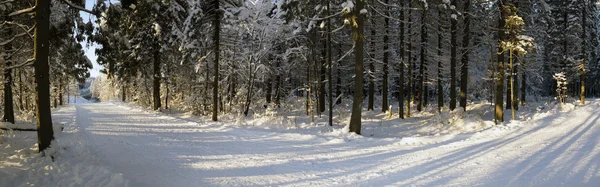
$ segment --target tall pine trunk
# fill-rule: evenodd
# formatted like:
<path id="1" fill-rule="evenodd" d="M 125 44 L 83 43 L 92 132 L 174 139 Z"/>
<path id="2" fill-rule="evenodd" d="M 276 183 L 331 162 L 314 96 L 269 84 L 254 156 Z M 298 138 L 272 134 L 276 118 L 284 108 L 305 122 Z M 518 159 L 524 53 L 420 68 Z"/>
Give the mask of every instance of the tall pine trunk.
<path id="1" fill-rule="evenodd" d="M 438 112 L 442 112 L 441 111 L 444 105 L 444 98 L 442 82 L 442 61 L 440 58 L 438 61 L 437 82 L 437 96 Z M 443 39 L 442 30 L 442 23 L 441 23 L 444 18 L 442 14 L 442 10 L 438 9 L 439 22 L 438 23 L 438 50 L 437 52 L 438 56 L 442 56 L 442 47 L 443 47 L 442 43 Z"/>
<path id="2" fill-rule="evenodd" d="M 456 16 L 455 18 L 451 18 L 451 48 L 450 75 L 450 106 L 449 104 L 450 110 L 454 110 L 456 107 L 456 76 L 457 46 L 458 48 L 457 41 L 457 21 Z M 457 8 L 457 1 L 459 0 L 452 0 L 452 5 Z"/>
<path id="3" fill-rule="evenodd" d="M 4 54 L 4 61 L 5 62 L 4 69 L 4 113 L 2 121 L 6 122 L 15 123 L 14 114 L 13 96 L 12 89 L 13 81 L 12 72 L 12 68 L 9 66 L 12 66 L 12 61 L 11 54 Z M 16 53 L 16 51 L 13 51 L 11 42 L 4 45 L 4 53 Z M 7 29 L 6 36 L 12 36 L 13 34 L 11 25 L 8 25 L 6 31 Z M 8 21 L 12 21 L 9 16 Z"/>
<path id="4" fill-rule="evenodd" d="M 502 47 L 501 43 L 504 39 L 505 35 L 504 31 L 505 21 L 505 17 L 507 16 L 507 12 L 503 10 L 502 6 L 505 4 L 506 0 L 501 0 L 499 6 L 500 12 L 500 16 L 498 20 L 498 41 L 497 52 L 498 56 L 497 71 L 496 83 L 495 106 L 495 122 L 505 122 L 503 117 L 504 113 L 503 102 L 504 78 L 504 56 Z"/>
<path id="5" fill-rule="evenodd" d="M 404 10 L 400 10 L 400 20 L 401 20 L 399 24 L 400 32 L 400 37 L 399 35 L 400 40 L 400 44 L 399 51 L 400 55 L 399 70 L 398 97 L 399 105 L 399 118 L 404 119 L 404 69 L 405 53 L 404 26 L 404 18 L 405 18 L 404 14 L 405 14 Z M 404 6 L 406 1 L 402 1 L 401 5 Z"/>
<path id="6" fill-rule="evenodd" d="M 526 96 L 526 79 L 525 70 L 524 67 L 521 75 L 521 80 L 520 89 L 521 87 L 520 96 L 521 94 L 520 104 L 523 105 L 525 104 Z"/>
<path id="7" fill-rule="evenodd" d="M 319 106 L 318 111 L 319 109 L 319 115 L 324 112 L 325 112 L 326 107 L 325 106 L 325 99 L 326 101 L 325 94 L 326 93 L 325 88 L 326 66 L 327 47 L 327 43 L 326 39 L 322 39 L 324 40 L 321 40 L 323 45 L 322 54 L 322 59 L 320 62 L 320 68 L 318 80 L 318 86 L 319 91 L 318 100 Z"/>
<path id="8" fill-rule="evenodd" d="M 464 9 L 465 9 L 464 14 L 464 19 L 463 42 L 462 53 L 461 51 L 462 56 L 461 60 L 462 64 L 461 69 L 460 96 L 460 105 L 466 112 L 467 98 L 468 76 L 469 53 L 470 41 L 470 18 L 471 0 L 465 0 Z"/>
<path id="9" fill-rule="evenodd" d="M 126 83 L 123 83 L 122 88 L 122 99 L 121 97 L 122 102 L 126 102 L 126 100 L 127 88 Z"/>
<path id="10" fill-rule="evenodd" d="M 336 80 L 336 97 L 338 97 L 338 99 L 336 99 L 336 104 L 341 104 L 341 100 L 340 96 L 342 95 L 341 90 L 341 74 L 342 60 L 339 60 L 337 66 L 337 68 L 336 73 L 337 71 Z M 341 59 L 342 57 L 342 45 L 340 44 L 338 44 L 338 59 Z"/>
<path id="11" fill-rule="evenodd" d="M 407 34 L 408 45 L 407 56 L 407 75 L 406 75 L 408 79 L 407 82 L 407 89 L 406 93 L 408 94 L 406 100 L 407 100 L 406 107 L 406 117 L 409 118 L 411 114 L 411 104 L 413 96 L 413 88 L 412 71 L 413 67 L 412 66 L 412 27 L 413 23 L 412 22 L 412 18 L 411 1 L 409 0 L 408 3 L 408 9 L 407 14 L 408 20 L 407 25 L 408 23 Z"/>
<path id="12" fill-rule="evenodd" d="M 62 106 L 63 104 L 63 99 L 64 101 L 63 94 L 64 90 L 63 89 L 63 84 L 61 80 L 59 78 L 58 96 L 59 104 L 58 102 L 59 106 Z"/>
<path id="13" fill-rule="evenodd" d="M 384 49 L 383 56 L 383 67 L 382 98 L 382 112 L 387 112 L 388 106 L 388 75 L 389 71 L 388 69 L 389 43 L 388 32 L 389 22 L 389 18 L 386 16 L 384 19 L 384 26 L 383 51 Z M 388 12 L 390 8 L 386 8 L 386 12 Z M 388 2 L 388 0 L 385 0 L 386 5 Z"/>
<path id="14" fill-rule="evenodd" d="M 48 59 L 49 55 L 49 33 L 50 1 L 44 0 L 36 0 L 36 4 L 35 15 L 36 25 L 34 33 L 35 38 L 34 41 L 34 62 L 36 98 L 36 114 L 37 124 L 38 144 L 40 153 L 50 146 L 52 140 L 54 139 L 53 132 L 50 106 L 49 69 Z"/>
<path id="15" fill-rule="evenodd" d="M 374 20 L 372 16 L 371 18 L 371 22 L 370 47 L 369 71 L 367 75 L 368 77 L 369 82 L 368 91 L 368 105 L 367 110 L 374 110 L 374 97 L 375 83 L 374 76 L 375 68 L 374 64 L 375 62 L 375 48 L 376 44 L 375 37 L 377 33 L 376 34 L 375 25 L 375 18 Z"/>
<path id="16" fill-rule="evenodd" d="M 218 121 L 218 107 L 219 99 L 218 95 L 219 85 L 219 71 L 220 49 L 220 20 L 221 18 L 219 0 L 214 0 L 213 3 L 214 19 L 212 23 L 214 27 L 213 34 L 213 46 L 215 54 L 214 63 L 213 62 L 214 67 L 213 88 L 213 98 L 212 119 L 214 121 Z"/>
<path id="17" fill-rule="evenodd" d="M 331 26 L 330 19 L 328 19 L 327 22 L 327 34 L 326 32 L 327 40 L 327 62 L 328 68 L 327 66 L 328 73 L 327 71 L 328 79 L 328 95 L 329 113 L 329 117 L 328 122 L 331 127 L 333 124 L 333 119 L 332 121 L 333 115 L 333 94 L 332 81 L 333 83 L 332 76 L 332 59 L 331 55 L 332 51 L 331 46 L 332 39 L 331 38 Z M 327 0 L 327 6 L 326 15 L 329 15 L 330 5 L 330 4 L 329 0 Z"/>
<path id="18" fill-rule="evenodd" d="M 154 52 L 153 57 L 154 55 L 153 62 L 153 110 L 159 110 L 161 106 L 160 91 L 160 57 L 159 55 L 160 51 L 158 41 L 155 41 L 154 48 Z"/>
<path id="19" fill-rule="evenodd" d="M 426 42 L 427 32 L 425 24 L 426 14 L 426 10 L 422 10 L 421 21 L 421 37 L 420 46 L 420 60 L 418 80 L 418 85 L 417 100 L 418 98 L 417 109 L 418 111 L 422 111 L 423 102 L 424 98 L 423 99 L 424 85 L 424 81 L 425 77 L 424 74 L 425 58 L 426 54 L 425 46 Z"/>
<path id="20" fill-rule="evenodd" d="M 363 95 L 363 78 L 364 66 L 363 62 L 364 38 L 364 15 L 359 12 L 364 8 L 364 4 L 363 0 L 356 0 L 356 4 L 352 13 L 356 20 L 356 24 L 352 26 L 353 37 L 355 44 L 355 66 L 354 89 L 354 93 L 353 100 L 351 117 L 349 127 L 350 132 L 354 132 L 357 134 L 361 134 L 361 118 Z"/>
<path id="21" fill-rule="evenodd" d="M 586 73 L 585 66 L 587 59 L 586 51 L 587 41 L 587 30 L 586 26 L 587 18 L 587 2 L 588 1 L 584 0 L 582 6 L 581 6 L 583 10 L 582 11 L 582 42 L 581 51 L 582 59 L 580 67 L 580 104 L 585 104 L 585 85 Z"/>

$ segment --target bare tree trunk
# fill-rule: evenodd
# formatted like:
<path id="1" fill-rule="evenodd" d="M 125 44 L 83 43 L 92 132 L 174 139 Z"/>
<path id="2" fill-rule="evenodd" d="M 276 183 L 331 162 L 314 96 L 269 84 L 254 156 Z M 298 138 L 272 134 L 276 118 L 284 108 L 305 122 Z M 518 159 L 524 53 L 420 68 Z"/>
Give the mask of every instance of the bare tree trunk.
<path id="1" fill-rule="evenodd" d="M 405 58 L 405 43 L 404 36 L 405 38 L 404 29 L 404 21 L 405 15 L 404 17 L 405 12 L 401 8 L 400 15 L 400 20 L 401 20 L 399 24 L 400 32 L 400 37 L 399 35 L 400 41 L 400 45 L 399 49 L 400 57 L 399 55 L 400 60 L 399 65 L 399 81 L 398 85 L 399 89 L 398 93 L 399 109 L 399 118 L 404 119 L 404 70 L 405 62 L 404 64 Z M 406 1 L 402 1 L 400 6 L 405 6 Z"/>
<path id="2" fill-rule="evenodd" d="M 427 32 L 425 24 L 426 14 L 426 10 L 422 10 L 421 21 L 421 32 L 420 51 L 420 58 L 418 86 L 417 99 L 418 97 L 417 109 L 418 111 L 422 111 L 424 96 L 424 79 L 425 77 L 424 72 L 425 62 L 426 64 L 425 55 L 426 51 L 425 46 L 426 42 Z"/>
<path id="3" fill-rule="evenodd" d="M 266 88 L 265 90 L 266 101 L 268 104 L 272 102 L 271 101 L 272 95 L 271 96 L 272 90 L 272 80 L 270 76 L 272 75 L 266 75 L 270 77 L 269 78 L 268 77 L 265 84 Z"/>
<path id="4" fill-rule="evenodd" d="M 328 19 L 327 22 L 327 35 L 326 33 L 327 39 L 327 51 L 328 77 L 328 91 L 329 117 L 328 122 L 331 127 L 333 124 L 333 94 L 332 81 L 333 83 L 332 76 L 332 54 L 331 43 L 332 41 L 330 31 L 331 33 L 331 26 L 330 19 Z M 329 15 L 330 6 L 330 2 L 331 1 L 327 0 L 327 6 L 326 15 Z"/>
<path id="5" fill-rule="evenodd" d="M 66 89 L 67 97 L 67 104 L 70 104 L 70 85 L 71 85 L 68 80 L 66 87 L 67 85 Z"/>
<path id="6" fill-rule="evenodd" d="M 341 93 L 341 65 L 342 59 L 341 61 L 342 55 L 342 45 L 340 44 L 338 44 L 338 59 L 340 59 L 338 62 L 337 72 L 336 79 L 337 79 L 336 84 L 336 97 L 340 97 Z M 337 99 L 336 104 L 341 104 L 341 98 L 339 99 Z"/>
<path id="7" fill-rule="evenodd" d="M 370 53 L 369 73 L 367 74 L 369 82 L 368 89 L 368 105 L 367 110 L 374 110 L 374 95 L 375 83 L 374 76 L 375 69 L 374 65 L 375 53 L 375 41 L 376 31 L 374 26 L 376 25 L 375 21 L 372 17 L 371 20 L 371 27 L 370 50 L 369 50 L 371 54 Z"/>
<path id="8" fill-rule="evenodd" d="M 352 26 L 352 32 L 354 36 L 355 44 L 355 62 L 354 92 L 352 108 L 352 112 L 349 126 L 350 132 L 354 132 L 357 134 L 361 134 L 361 118 L 363 95 L 363 78 L 364 66 L 363 62 L 364 38 L 364 15 L 359 12 L 364 8 L 364 4 L 363 0 L 356 0 L 356 4 L 352 13 L 356 20 L 356 26 Z"/>
<path id="9" fill-rule="evenodd" d="M 442 68 L 442 63 L 441 59 L 439 60 L 438 61 L 438 68 L 437 75 L 438 73 L 437 80 L 437 94 L 438 112 L 441 112 L 442 106 L 443 108 L 444 103 L 443 98 L 444 100 L 442 81 L 442 76 L 441 72 Z M 442 43 L 443 39 L 441 22 L 444 18 L 442 14 L 442 10 L 438 9 L 439 22 L 438 23 L 438 52 L 437 50 L 438 56 L 442 56 Z"/>
<path id="10" fill-rule="evenodd" d="M 326 67 L 327 53 L 327 43 L 326 39 L 322 39 L 324 40 L 321 40 L 323 45 L 322 54 L 322 60 L 318 61 L 320 62 L 319 67 L 320 68 L 318 80 L 318 101 L 319 105 L 318 109 L 319 115 L 319 117 L 321 113 L 325 112 L 325 99 L 326 101 L 325 94 L 326 93 L 325 88 Z"/>
<path id="11" fill-rule="evenodd" d="M 275 107 L 277 107 L 277 109 L 280 105 L 281 91 L 280 87 L 281 81 L 281 74 L 279 71 L 276 72 L 275 89 Z M 280 69 L 281 58 L 278 58 L 276 61 L 276 67 L 278 71 Z"/>
<path id="12" fill-rule="evenodd" d="M 4 57 L 4 63 L 5 61 L 4 70 L 4 113 L 2 121 L 6 122 L 15 123 L 14 112 L 12 85 L 13 85 L 12 68 L 9 67 L 12 66 L 12 57 L 11 59 L 12 54 L 5 54 Z M 4 49 L 5 53 L 16 53 L 16 51 L 13 51 L 11 42 L 4 45 Z M 6 36 L 13 36 L 12 26 L 8 24 L 7 29 Z M 13 21 L 10 17 L 6 21 Z"/>
<path id="13" fill-rule="evenodd" d="M 219 74 L 219 70 L 220 48 L 220 21 L 221 17 L 220 6 L 219 4 L 220 0 L 213 0 L 214 6 L 213 4 L 214 17 L 213 24 L 214 28 L 213 32 L 213 41 L 215 56 L 214 60 L 214 64 L 213 97 L 213 102 L 212 121 L 218 121 L 218 106 Z"/>
<path id="14" fill-rule="evenodd" d="M 450 75 L 451 79 L 450 80 L 450 110 L 454 110 L 456 107 L 456 75 L 457 47 L 458 47 L 457 42 L 457 20 L 453 18 L 451 18 L 451 50 Z M 452 0 L 452 5 L 457 8 L 457 1 L 459 0 Z"/>
<path id="15" fill-rule="evenodd" d="M 467 100 L 468 74 L 469 57 L 470 37 L 470 18 L 471 0 L 466 0 L 464 6 L 465 11 L 464 16 L 463 44 L 462 51 L 462 56 L 461 60 L 462 62 L 461 71 L 460 94 L 460 106 L 466 111 Z"/>
<path id="16" fill-rule="evenodd" d="M 26 106 L 25 106 L 23 101 L 23 97 L 27 97 L 26 96 L 23 91 L 23 86 L 22 75 L 23 71 L 21 69 L 17 74 L 19 81 L 19 100 L 20 110 L 22 111 L 26 110 Z"/>
<path id="17" fill-rule="evenodd" d="M 586 73 L 585 66 L 587 59 L 586 51 L 587 43 L 588 38 L 586 37 L 587 35 L 587 27 L 586 29 L 587 23 L 587 1 L 584 0 L 583 3 L 584 5 L 581 6 L 583 10 L 582 11 L 582 41 L 583 43 L 581 47 L 581 51 L 583 59 L 580 66 L 580 71 L 581 69 L 580 76 L 580 104 L 585 104 L 585 87 Z"/>
<path id="18" fill-rule="evenodd" d="M 125 82 L 124 84 L 123 82 L 122 89 L 122 102 L 126 102 L 127 87 Z"/>
<path id="19" fill-rule="evenodd" d="M 59 85 L 58 92 L 59 106 L 62 106 L 63 104 L 63 99 L 64 101 L 63 94 L 63 84 L 61 79 L 59 79 L 59 83 L 58 83 Z"/>
<path id="20" fill-rule="evenodd" d="M 159 110 L 161 106 L 160 91 L 160 60 L 159 53 L 160 51 L 159 46 L 160 48 L 158 41 L 154 41 L 154 49 L 153 70 L 153 101 L 154 105 L 153 106 L 153 110 Z M 159 39 L 154 39 L 157 40 Z"/>
<path id="21" fill-rule="evenodd" d="M 250 58 L 249 65 L 249 73 L 250 77 L 248 81 L 247 95 L 246 98 L 244 113 L 245 116 L 247 116 L 249 111 L 249 107 L 250 107 L 253 95 L 254 81 L 255 76 L 253 72 L 253 69 L 252 64 L 254 63 L 254 59 L 252 55 Z"/>
<path id="22" fill-rule="evenodd" d="M 511 103 L 510 101 L 511 109 L 511 119 L 514 120 L 515 120 L 515 103 L 514 101 L 513 103 L 515 94 L 514 91 L 514 86 L 513 82 L 514 82 L 512 78 L 514 73 L 513 58 L 513 53 L 512 48 L 509 53 L 510 57 L 509 56 L 510 64 L 509 66 L 511 75 L 510 78 L 510 93 Z"/>
<path id="23" fill-rule="evenodd" d="M 311 85 L 310 76 L 311 78 L 310 69 L 310 62 L 307 62 L 307 66 L 306 77 L 307 78 L 306 82 L 307 82 L 305 86 L 306 96 L 306 113 L 307 117 L 309 115 L 310 105 L 309 100 L 310 96 L 310 83 Z"/>
<path id="24" fill-rule="evenodd" d="M 413 24 L 412 23 L 412 18 L 411 1 L 409 0 L 408 3 L 408 9 L 407 14 L 408 20 L 407 25 L 408 23 L 407 34 L 408 45 L 407 58 L 407 65 L 408 69 L 407 72 L 408 82 L 407 80 L 408 90 L 405 92 L 408 94 L 406 100 L 407 98 L 406 109 L 406 117 L 409 118 L 411 114 L 411 104 L 413 96 L 413 92 L 412 71 L 413 67 L 412 66 L 412 32 L 411 28 Z"/>
<path id="25" fill-rule="evenodd" d="M 525 104 L 526 98 L 526 78 L 525 71 L 524 69 L 521 75 L 522 76 L 521 79 L 521 86 L 520 84 L 521 89 L 520 93 L 521 95 L 520 104 L 523 105 Z"/>
<path id="26" fill-rule="evenodd" d="M 383 58 L 383 67 L 382 98 L 382 112 L 387 112 L 388 106 L 388 77 L 389 72 L 388 68 L 389 44 L 388 30 L 389 28 L 389 19 L 388 17 L 384 17 L 384 31 L 383 45 L 384 43 L 383 51 L 384 49 Z M 386 12 L 389 12 L 389 7 L 386 7 Z M 389 0 L 385 0 L 386 5 L 387 4 Z"/>
<path id="27" fill-rule="evenodd" d="M 35 77 L 36 99 L 36 112 L 38 141 L 39 151 L 41 152 L 50 146 L 52 140 L 54 139 L 52 125 L 51 112 L 50 108 L 49 69 L 48 59 L 49 55 L 49 33 L 50 1 L 42 0 L 36 0 L 35 12 L 36 27 L 34 33 L 35 38 L 34 47 L 34 63 Z"/>
<path id="28" fill-rule="evenodd" d="M 501 0 L 499 6 L 500 12 L 500 16 L 498 22 L 498 56 L 497 71 L 496 84 L 495 107 L 495 122 L 505 122 L 503 117 L 504 113 L 503 102 L 503 96 L 502 96 L 504 88 L 504 56 L 502 47 L 501 43 L 504 39 L 505 35 L 504 30 L 505 24 L 505 20 L 504 20 L 507 15 L 506 11 L 503 10 L 502 7 L 505 4 L 506 0 Z"/>

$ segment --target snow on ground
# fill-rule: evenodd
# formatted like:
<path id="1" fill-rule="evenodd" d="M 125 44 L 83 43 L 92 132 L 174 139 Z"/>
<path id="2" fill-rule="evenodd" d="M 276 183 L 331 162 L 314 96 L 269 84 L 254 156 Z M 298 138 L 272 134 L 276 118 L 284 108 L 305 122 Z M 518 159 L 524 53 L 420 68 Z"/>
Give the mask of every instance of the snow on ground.
<path id="1" fill-rule="evenodd" d="M 7 131 L 0 131 L 0 186 L 103 186 L 127 186 L 127 180 L 123 178 L 122 174 L 112 172 L 100 162 L 90 151 L 88 147 L 89 143 L 80 128 L 76 125 L 75 110 L 75 106 L 72 105 L 53 110 L 53 121 L 56 140 L 45 154 L 54 156 L 54 163 L 50 156 L 42 157 L 37 148 L 37 132 Z M 28 123 L 13 125 L 3 125 L 13 128 L 34 128 L 35 125 Z"/>
<path id="2" fill-rule="evenodd" d="M 455 112 L 444 112 L 437 114 L 428 108 L 408 119 L 387 119 L 386 115 L 378 112 L 364 112 L 363 136 L 347 133 L 347 128 L 343 126 L 349 114 L 338 113 L 334 127 L 327 126 L 324 117 L 313 123 L 306 116 L 293 118 L 296 113 L 303 114 L 301 107 L 290 107 L 281 111 L 270 111 L 256 112 L 248 119 L 232 116 L 223 116 L 220 123 L 179 113 L 168 115 L 117 102 L 76 104 L 76 134 L 83 139 L 80 145 L 90 151 L 88 155 L 94 155 L 92 165 L 97 163 L 111 171 L 123 174 L 119 181 L 130 186 L 379 186 L 595 186 L 600 183 L 600 100 L 591 100 L 585 105 L 570 104 L 560 109 L 555 103 L 549 103 L 544 108 L 540 102 L 521 109 L 517 120 L 497 126 L 489 121 L 489 104 L 472 104 L 467 113 Z M 0 174 L 8 173 L 5 168 L 0 168 Z M 36 178 L 45 178 L 41 175 L 32 175 Z M 67 162 L 78 162 L 73 158 Z M 115 174 L 103 176 L 121 176 Z"/>

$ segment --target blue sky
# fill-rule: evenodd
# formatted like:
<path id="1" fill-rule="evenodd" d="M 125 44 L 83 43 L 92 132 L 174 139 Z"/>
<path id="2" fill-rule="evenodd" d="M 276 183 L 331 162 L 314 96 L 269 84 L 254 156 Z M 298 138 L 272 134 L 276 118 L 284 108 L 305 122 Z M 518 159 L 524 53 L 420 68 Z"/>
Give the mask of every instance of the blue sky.
<path id="1" fill-rule="evenodd" d="M 92 77 L 96 77 L 100 74 L 99 71 L 101 67 L 97 62 L 97 57 L 94 51 L 97 47 L 95 44 L 86 48 L 87 44 L 86 42 L 82 42 L 83 47 L 84 45 L 85 54 L 90 60 L 93 64 L 93 68 L 90 72 L 90 73 Z M 91 18 L 93 20 L 96 18 L 85 12 L 81 12 L 80 15 L 83 18 L 84 22 L 88 22 Z M 93 6 L 96 1 L 97 0 L 86 0 L 86 9 L 92 9 Z"/>

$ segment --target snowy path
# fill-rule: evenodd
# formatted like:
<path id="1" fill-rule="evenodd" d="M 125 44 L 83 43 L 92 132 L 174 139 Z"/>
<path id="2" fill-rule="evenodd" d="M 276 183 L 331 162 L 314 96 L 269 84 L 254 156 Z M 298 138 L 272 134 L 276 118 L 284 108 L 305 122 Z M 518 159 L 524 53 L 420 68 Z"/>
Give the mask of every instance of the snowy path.
<path id="1" fill-rule="evenodd" d="M 528 122 L 521 127 L 512 129 L 494 129 L 478 133 L 457 136 L 451 140 L 429 145 L 407 145 L 399 138 L 367 138 L 351 136 L 334 136 L 301 134 L 294 131 L 270 130 L 218 125 L 211 123 L 200 124 L 132 109 L 117 104 L 105 103 L 77 105 L 77 123 L 86 133 L 91 148 L 113 171 L 123 173 L 132 186 L 270 186 L 404 186 L 408 185 L 483 186 L 597 186 L 600 182 L 600 102 L 597 101 L 574 112 L 557 114 Z"/>

